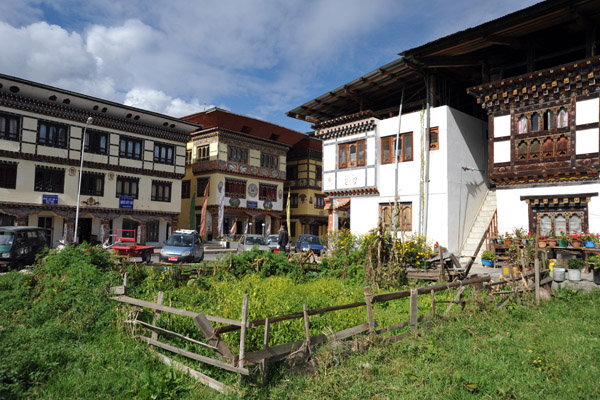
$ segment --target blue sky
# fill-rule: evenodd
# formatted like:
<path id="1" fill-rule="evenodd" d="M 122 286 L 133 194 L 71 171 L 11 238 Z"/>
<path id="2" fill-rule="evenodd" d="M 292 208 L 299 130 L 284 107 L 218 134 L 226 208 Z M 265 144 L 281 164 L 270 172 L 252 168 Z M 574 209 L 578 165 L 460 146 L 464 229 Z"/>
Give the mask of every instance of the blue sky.
<path id="1" fill-rule="evenodd" d="M 472 27 L 536 3 L 528 0 L 491 0 L 471 1 L 423 0 L 419 2 L 403 0 L 135 0 L 0 0 L 0 37 L 3 43 L 0 53 L 0 72 L 6 74 L 178 117 L 201 111 L 206 107 L 216 106 L 302 131 L 310 131 L 309 123 L 288 118 L 285 112 L 397 58 L 397 53 L 452 33 Z"/>

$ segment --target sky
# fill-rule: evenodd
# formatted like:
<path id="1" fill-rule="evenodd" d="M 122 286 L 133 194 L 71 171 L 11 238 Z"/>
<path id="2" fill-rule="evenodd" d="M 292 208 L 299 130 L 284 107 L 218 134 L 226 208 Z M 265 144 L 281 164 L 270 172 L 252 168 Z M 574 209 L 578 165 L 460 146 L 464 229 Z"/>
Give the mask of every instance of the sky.
<path id="1" fill-rule="evenodd" d="M 420 0 L 92 0 L 0 0 L 0 73 L 5 74 L 176 117 L 192 114 L 214 106 L 274 123 L 303 132 L 310 132 L 310 124 L 285 116 L 286 112 L 398 58 L 398 53 L 436 39 L 480 24 L 537 3 L 531 0 Z"/>

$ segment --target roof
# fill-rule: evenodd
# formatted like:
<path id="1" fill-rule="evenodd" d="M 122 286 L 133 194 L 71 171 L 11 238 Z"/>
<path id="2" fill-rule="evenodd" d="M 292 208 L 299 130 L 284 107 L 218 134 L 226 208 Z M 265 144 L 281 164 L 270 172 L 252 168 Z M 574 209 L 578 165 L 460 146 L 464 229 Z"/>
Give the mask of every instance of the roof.
<path id="1" fill-rule="evenodd" d="M 213 128 L 219 128 L 241 133 L 255 137 L 260 139 L 274 141 L 291 147 L 306 137 L 306 134 L 275 124 L 251 117 L 238 114 L 219 108 L 214 107 L 204 111 L 181 118 L 185 121 L 193 122 L 202 125 L 205 130 Z"/>
<path id="2" fill-rule="evenodd" d="M 586 36 L 600 24 L 600 0 L 548 0 L 469 29 L 452 34 L 400 53 L 402 57 L 301 105 L 289 111 L 288 116 L 317 124 L 347 115 L 370 110 L 381 118 L 397 115 L 403 86 L 405 90 L 403 113 L 422 109 L 425 103 L 425 75 L 430 74 L 436 77 L 433 87 L 437 94 L 432 100 L 433 105 L 448 105 L 472 115 L 476 113 L 478 108 L 472 98 L 466 94 L 466 89 L 487 82 L 589 57 L 590 46 L 586 46 Z"/>
<path id="3" fill-rule="evenodd" d="M 102 124 L 102 121 L 114 120 L 141 127 L 145 126 L 164 131 L 180 141 L 187 141 L 189 132 L 200 129 L 200 125 L 173 117 L 125 105 L 75 92 L 46 85 L 7 75 L 0 74 L 0 97 L 6 99 L 14 98 L 23 99 L 27 102 L 33 100 L 42 105 L 56 109 L 60 108 L 64 111 L 59 113 L 66 118 L 84 123 L 88 117 L 92 117 L 95 125 Z"/>

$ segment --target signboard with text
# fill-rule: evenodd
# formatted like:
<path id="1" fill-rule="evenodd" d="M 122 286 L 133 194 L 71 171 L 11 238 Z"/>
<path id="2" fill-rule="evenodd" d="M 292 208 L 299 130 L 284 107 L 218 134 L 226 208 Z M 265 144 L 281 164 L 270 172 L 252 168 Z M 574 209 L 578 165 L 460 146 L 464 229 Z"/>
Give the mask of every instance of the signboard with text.
<path id="1" fill-rule="evenodd" d="M 122 209 L 133 209 L 134 198 L 130 196 L 120 196 L 119 199 L 119 208 Z"/>
<path id="2" fill-rule="evenodd" d="M 258 203 L 255 201 L 247 201 L 247 208 L 256 208 L 258 207 Z"/>
<path id="3" fill-rule="evenodd" d="M 58 195 L 54 195 L 44 194 L 42 196 L 42 204 L 49 204 L 54 205 L 58 204 Z"/>

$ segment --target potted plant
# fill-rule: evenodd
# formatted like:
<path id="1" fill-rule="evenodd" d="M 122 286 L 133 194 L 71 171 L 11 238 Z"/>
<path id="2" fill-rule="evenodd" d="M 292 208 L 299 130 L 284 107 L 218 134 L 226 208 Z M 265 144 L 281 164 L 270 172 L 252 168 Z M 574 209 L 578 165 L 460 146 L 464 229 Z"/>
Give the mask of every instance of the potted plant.
<path id="1" fill-rule="evenodd" d="M 569 242 L 569 237 L 565 231 L 561 229 L 560 229 L 558 237 L 558 246 L 561 247 L 567 247 Z"/>
<path id="2" fill-rule="evenodd" d="M 483 252 L 481 257 L 482 265 L 490 267 L 493 267 L 494 265 L 495 256 L 493 251 L 491 250 L 487 250 Z"/>
<path id="3" fill-rule="evenodd" d="M 581 281 L 581 270 L 585 265 L 585 261 L 582 259 L 577 257 L 569 259 L 567 264 L 568 268 L 567 274 L 570 281 Z"/>
<path id="4" fill-rule="evenodd" d="M 526 240 L 527 234 L 524 228 L 514 228 L 513 231 L 514 239 L 512 240 L 516 240 L 517 243 L 522 245 L 526 245 Z"/>
<path id="5" fill-rule="evenodd" d="M 581 247 L 582 243 L 582 235 L 576 231 L 572 231 L 574 232 L 570 235 L 570 241 L 573 247 L 577 248 Z"/>
<path id="6" fill-rule="evenodd" d="M 511 244 L 514 239 L 514 237 L 511 233 L 507 232 L 506 232 L 503 237 L 504 244 L 509 245 Z"/>
<path id="7" fill-rule="evenodd" d="M 558 242 L 555 236 L 554 237 L 554 233 L 551 229 L 547 234 L 548 242 L 548 246 L 555 247 L 557 246 L 557 242 Z"/>
<path id="8" fill-rule="evenodd" d="M 581 235 L 581 239 L 582 239 L 586 248 L 594 248 L 595 246 L 595 241 L 596 237 L 595 235 L 588 232 L 586 232 Z"/>
<path id="9" fill-rule="evenodd" d="M 590 257 L 589 257 L 587 261 L 593 269 L 593 278 L 594 282 L 596 285 L 600 285 L 600 255 L 595 255 Z"/>
<path id="10" fill-rule="evenodd" d="M 538 247 L 541 248 L 545 248 L 548 244 L 548 240 L 546 236 L 540 235 L 538 238 Z"/>

